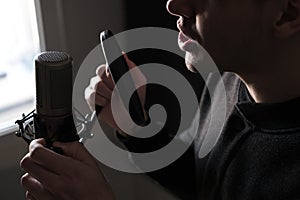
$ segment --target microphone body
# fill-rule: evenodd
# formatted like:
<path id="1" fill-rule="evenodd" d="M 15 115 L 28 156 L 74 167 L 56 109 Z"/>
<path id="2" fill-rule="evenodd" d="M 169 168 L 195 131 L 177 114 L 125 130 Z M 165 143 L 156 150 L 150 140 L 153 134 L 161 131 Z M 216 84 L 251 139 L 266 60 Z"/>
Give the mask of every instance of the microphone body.
<path id="1" fill-rule="evenodd" d="M 67 53 L 55 51 L 50 51 L 48 52 L 44 52 L 36 56 L 35 61 L 36 92 L 36 113 L 34 113 L 34 126 L 36 134 L 36 138 L 44 138 L 50 144 L 55 141 L 66 142 L 77 141 L 79 138 L 72 114 L 72 100 L 73 78 L 73 71 L 72 58 Z"/>

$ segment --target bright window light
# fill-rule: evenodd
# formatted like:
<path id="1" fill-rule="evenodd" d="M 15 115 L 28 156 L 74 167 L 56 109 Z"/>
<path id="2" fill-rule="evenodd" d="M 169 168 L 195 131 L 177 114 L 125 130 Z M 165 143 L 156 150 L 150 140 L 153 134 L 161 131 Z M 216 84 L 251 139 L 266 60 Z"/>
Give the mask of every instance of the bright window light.
<path id="1" fill-rule="evenodd" d="M 36 16 L 35 10 L 34 0 L 0 0 L 0 24 L 1 28 L 0 35 L 0 110 L 0 124 L 4 122 L 20 119 L 22 113 L 27 113 L 34 109 L 35 84 L 33 58 L 40 50 Z"/>

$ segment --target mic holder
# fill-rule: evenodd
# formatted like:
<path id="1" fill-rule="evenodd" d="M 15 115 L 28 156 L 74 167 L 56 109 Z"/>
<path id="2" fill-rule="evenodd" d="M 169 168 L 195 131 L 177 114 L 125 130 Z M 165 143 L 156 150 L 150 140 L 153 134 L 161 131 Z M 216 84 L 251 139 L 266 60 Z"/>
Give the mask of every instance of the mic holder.
<path id="1" fill-rule="evenodd" d="M 28 144 L 35 139 L 41 138 L 45 139 L 48 147 L 50 147 L 53 140 L 53 138 L 50 138 L 40 129 L 41 125 L 38 115 L 34 112 L 36 111 L 34 110 L 27 115 L 23 114 L 22 115 L 22 119 L 16 121 L 15 123 L 19 125 L 19 130 L 15 133 L 17 137 L 22 137 Z M 84 143 L 85 143 L 87 139 L 89 139 L 93 137 L 93 133 L 91 133 L 91 131 L 96 120 L 96 112 L 91 113 L 84 116 L 75 108 L 74 109 L 76 113 L 80 116 L 76 118 L 75 124 L 76 128 L 79 138 L 79 142 Z"/>

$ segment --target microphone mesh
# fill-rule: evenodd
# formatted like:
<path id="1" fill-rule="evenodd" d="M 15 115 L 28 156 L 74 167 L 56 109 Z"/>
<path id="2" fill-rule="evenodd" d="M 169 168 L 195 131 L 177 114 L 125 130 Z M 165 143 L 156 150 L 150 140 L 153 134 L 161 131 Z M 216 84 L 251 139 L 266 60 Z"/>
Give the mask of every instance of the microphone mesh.
<path id="1" fill-rule="evenodd" d="M 72 113 L 72 88 L 73 80 L 72 82 L 73 74 L 72 59 L 67 53 L 56 51 L 47 51 L 49 52 L 44 52 L 38 55 L 35 60 L 36 82 L 36 103 L 37 113 L 41 115 L 50 116 L 60 116 Z"/>
<path id="2" fill-rule="evenodd" d="M 42 54 L 38 56 L 38 60 L 44 63 L 52 63 L 54 64 L 63 62 L 67 61 L 69 57 L 68 56 L 67 54 L 63 52 L 53 51 L 48 51 L 50 52 L 42 53 Z"/>

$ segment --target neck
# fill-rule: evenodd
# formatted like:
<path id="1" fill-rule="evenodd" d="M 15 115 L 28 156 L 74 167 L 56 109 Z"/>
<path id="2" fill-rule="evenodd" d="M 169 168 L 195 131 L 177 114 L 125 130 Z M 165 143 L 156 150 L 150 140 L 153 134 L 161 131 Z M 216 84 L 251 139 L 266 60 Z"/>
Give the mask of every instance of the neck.
<path id="1" fill-rule="evenodd" d="M 276 69 L 272 70 L 268 70 L 268 72 L 262 73 L 258 73 L 254 75 L 249 74 L 243 75 L 238 74 L 242 80 L 245 84 L 250 94 L 254 100 L 258 103 L 277 103 L 287 101 L 295 98 L 300 97 L 300 77 L 299 79 L 300 70 L 296 67 L 292 68 L 295 70 L 293 70 L 287 67 L 285 69 L 277 70 Z M 259 74 L 259 76 L 256 75 Z"/>

